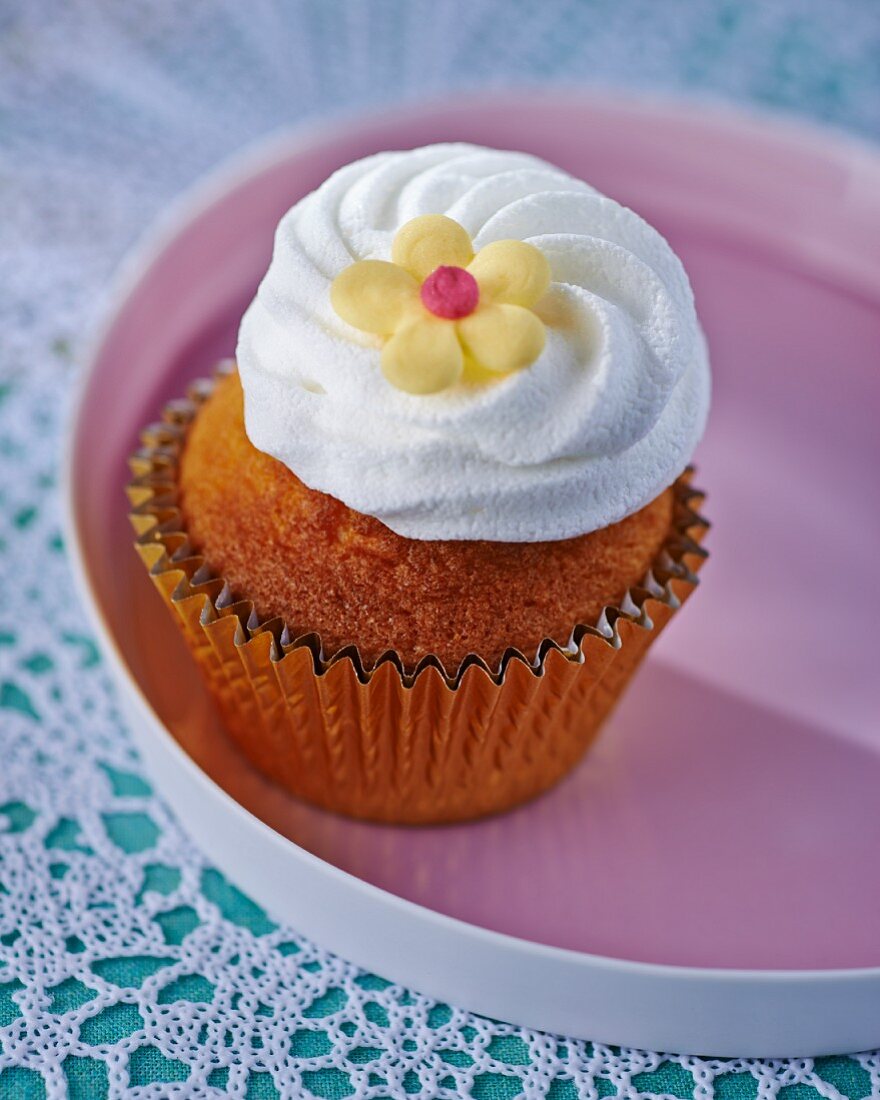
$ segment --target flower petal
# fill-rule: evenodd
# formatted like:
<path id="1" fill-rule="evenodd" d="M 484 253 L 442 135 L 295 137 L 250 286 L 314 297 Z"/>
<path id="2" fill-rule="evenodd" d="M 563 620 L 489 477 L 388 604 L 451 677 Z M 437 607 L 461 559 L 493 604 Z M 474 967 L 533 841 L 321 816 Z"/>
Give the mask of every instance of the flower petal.
<path id="1" fill-rule="evenodd" d="M 460 379 L 463 369 L 463 355 L 453 323 L 423 315 L 404 323 L 386 344 L 381 355 L 382 372 L 387 380 L 397 388 L 412 394 L 423 395 L 439 392 L 453 385 Z"/>
<path id="2" fill-rule="evenodd" d="M 406 223 L 397 233 L 392 244 L 392 260 L 403 267 L 419 280 L 425 279 L 441 265 L 467 267 L 474 255 L 470 237 L 466 230 L 451 218 L 436 213 L 418 217 Z"/>
<path id="3" fill-rule="evenodd" d="M 363 260 L 353 264 L 341 272 L 332 283 L 330 291 L 331 303 L 337 314 L 350 325 L 362 331 L 380 334 L 393 333 L 408 311 L 419 304 L 418 285 L 413 277 L 396 264 L 377 260 Z"/>
<path id="4" fill-rule="evenodd" d="M 465 350 L 464 355 L 464 365 L 462 381 L 471 386 L 487 386 L 498 382 L 504 377 L 503 373 L 488 370 L 480 364 Z"/>
<path id="5" fill-rule="evenodd" d="M 518 240 L 503 240 L 489 244 L 482 248 L 468 267 L 469 272 L 478 280 L 482 300 L 531 307 L 542 297 L 551 282 L 551 270 L 547 259 L 539 249 L 529 243 Z"/>
<path id="6" fill-rule="evenodd" d="M 483 368 L 496 372 L 509 372 L 531 364 L 540 354 L 545 344 L 545 332 L 543 324 L 534 313 L 517 305 L 497 304 L 482 307 L 470 316 L 456 322 L 459 335 L 466 352 Z"/>

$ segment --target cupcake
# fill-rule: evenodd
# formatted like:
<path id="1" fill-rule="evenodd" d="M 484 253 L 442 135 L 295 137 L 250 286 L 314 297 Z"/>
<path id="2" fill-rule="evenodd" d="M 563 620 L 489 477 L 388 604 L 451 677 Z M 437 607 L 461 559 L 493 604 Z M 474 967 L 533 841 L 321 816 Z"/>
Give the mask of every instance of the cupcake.
<path id="1" fill-rule="evenodd" d="M 651 643 L 692 590 L 705 552 L 688 463 L 703 430 L 709 403 L 709 363 L 687 275 L 666 241 L 636 214 L 562 171 L 530 155 L 458 144 L 379 154 L 344 167 L 289 211 L 278 226 L 271 265 L 241 324 L 236 356 L 144 432 L 130 488 L 138 550 L 183 632 L 233 739 L 253 764 L 295 795 L 334 811 L 398 824 L 447 822 L 495 813 L 534 797 L 559 780 L 581 758 Z"/>

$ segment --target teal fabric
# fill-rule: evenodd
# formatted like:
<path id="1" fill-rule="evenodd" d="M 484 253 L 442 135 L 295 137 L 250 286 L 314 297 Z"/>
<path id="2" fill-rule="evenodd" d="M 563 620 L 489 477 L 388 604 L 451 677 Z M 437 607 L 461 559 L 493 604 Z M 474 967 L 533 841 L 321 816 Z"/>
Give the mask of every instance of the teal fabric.
<path id="1" fill-rule="evenodd" d="M 772 1062 L 670 1057 L 547 1036 L 471 1015 L 356 969 L 281 925 L 203 860 L 147 780 L 129 741 L 114 690 L 73 595 L 60 526 L 58 474 L 62 430 L 84 348 L 100 317 L 110 273 L 131 241 L 182 186 L 240 145 L 276 127 L 326 112 L 499 83 L 608 84 L 729 99 L 817 118 L 871 137 L 880 136 L 880 7 L 855 0 L 697 3 L 648 0 L 485 0 L 464 4 L 409 0 L 272 2 L 111 5 L 28 0 L 0 11 L 0 537 L 0 1097 L 369 1097 L 471 1097 L 482 1100 L 654 1097 L 807 1100 L 880 1096 L 880 1056 L 872 1054 Z"/>

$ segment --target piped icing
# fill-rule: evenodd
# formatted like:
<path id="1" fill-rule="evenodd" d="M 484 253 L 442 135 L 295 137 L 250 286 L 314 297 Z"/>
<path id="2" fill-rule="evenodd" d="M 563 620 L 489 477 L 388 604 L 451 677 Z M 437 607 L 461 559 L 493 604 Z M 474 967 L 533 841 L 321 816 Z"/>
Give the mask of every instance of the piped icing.
<path id="1" fill-rule="evenodd" d="M 709 361 L 685 270 L 664 239 L 637 215 L 573 177 L 530 155 L 459 144 L 380 154 L 344 167 L 291 209 L 279 223 L 271 265 L 242 323 L 237 350 L 248 435 L 255 446 L 283 462 L 305 482 L 410 538 L 539 541 L 571 537 L 604 527 L 639 509 L 674 481 L 687 464 L 704 427 L 709 401 Z"/>

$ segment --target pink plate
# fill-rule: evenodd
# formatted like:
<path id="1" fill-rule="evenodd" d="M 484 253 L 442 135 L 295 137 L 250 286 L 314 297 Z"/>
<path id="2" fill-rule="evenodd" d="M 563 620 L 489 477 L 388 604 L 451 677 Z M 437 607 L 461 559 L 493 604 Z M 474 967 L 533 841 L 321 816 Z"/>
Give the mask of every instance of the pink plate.
<path id="1" fill-rule="evenodd" d="M 689 107 L 555 96 L 460 102 L 282 139 L 203 188 L 134 261 L 85 383 L 71 444 L 71 523 L 87 602 L 131 704 L 132 723 L 161 788 L 210 855 L 261 901 L 323 943 L 391 976 L 483 1012 L 539 1027 L 640 1045 L 733 1054 L 802 1054 L 880 1044 L 880 741 L 875 624 L 880 613 L 877 579 L 880 379 L 880 157 L 862 146 L 791 125 Z M 238 320 L 268 263 L 274 226 L 283 211 L 336 167 L 368 152 L 451 139 L 525 149 L 560 164 L 641 213 L 668 237 L 690 273 L 712 353 L 716 396 L 706 438 L 696 458 L 713 528 L 701 588 L 658 645 L 592 754 L 561 787 L 525 809 L 483 823 L 437 829 L 391 828 L 348 822 L 298 804 L 253 773 L 227 743 L 172 625 L 131 549 L 122 488 L 139 428 L 233 347 Z M 745 988 L 766 1008 L 777 987 L 795 991 L 757 1019 Z M 839 981 L 841 1024 L 825 1023 Z M 699 975 L 712 975 L 709 1001 L 695 995 Z M 624 987 L 613 982 L 622 974 L 650 984 Z M 569 962 L 581 986 L 560 976 Z M 815 978 L 815 1020 L 807 1010 Z"/>

